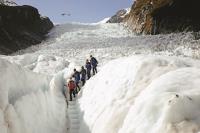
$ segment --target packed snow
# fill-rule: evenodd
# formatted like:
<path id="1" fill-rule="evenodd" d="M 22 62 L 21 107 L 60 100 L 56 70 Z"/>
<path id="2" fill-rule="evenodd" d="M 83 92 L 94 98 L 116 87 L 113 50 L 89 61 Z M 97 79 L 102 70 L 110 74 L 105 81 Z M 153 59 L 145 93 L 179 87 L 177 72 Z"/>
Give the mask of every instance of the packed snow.
<path id="1" fill-rule="evenodd" d="M 47 55 L 40 55 L 34 54 L 36 55 L 30 54 L 25 54 L 23 55 L 13 56 L 1 57 L 10 61 L 11 62 L 15 63 L 31 70 L 34 72 L 49 75 L 54 75 L 58 73 L 60 71 L 64 69 L 69 66 L 70 62 L 66 60 L 63 58 L 55 56 Z"/>
<path id="2" fill-rule="evenodd" d="M 134 56 L 119 59 L 112 61 L 105 65 L 97 75 L 87 83 L 82 94 L 82 96 L 79 101 L 81 111 L 84 115 L 83 116 L 80 132 L 85 130 L 94 133 L 197 133 L 200 129 L 200 116 L 199 118 L 200 110 L 200 102 L 199 98 L 200 90 L 199 88 L 200 84 L 200 61 L 188 59 L 182 59 L 175 57 L 145 56 Z"/>
<path id="3" fill-rule="evenodd" d="M 200 132 L 199 101 L 198 95 L 199 91 L 198 87 L 200 82 L 200 62 L 195 59 L 200 57 L 199 48 L 199 40 L 194 35 L 194 33 L 178 33 L 164 35 L 146 36 L 144 35 L 138 36 L 126 29 L 124 24 L 92 24 L 69 23 L 57 25 L 48 35 L 50 38 L 40 44 L 18 52 L 10 56 L 0 56 L 0 71 L 1 75 L 0 86 L 0 133 L 104 133 L 196 133 Z M 98 70 L 98 74 L 91 78 L 82 89 L 78 96 L 77 101 L 70 103 L 68 109 L 64 95 L 66 88 L 63 86 L 71 75 L 74 68 L 80 69 L 80 66 L 84 65 L 90 54 L 97 58 L 99 62 Z M 72 127 L 77 129 L 70 130 Z"/>
<path id="4" fill-rule="evenodd" d="M 34 73 L 29 70 L 22 67 L 16 64 L 12 64 L 4 59 L 0 59 L 0 71 L 1 75 L 0 86 L 0 128 L 1 133 L 59 133 L 63 133 L 67 131 L 67 123 L 68 122 L 66 115 L 66 107 L 65 100 L 62 93 L 63 83 L 63 79 L 62 74 L 57 74 L 52 80 L 52 77 L 40 74 Z"/>

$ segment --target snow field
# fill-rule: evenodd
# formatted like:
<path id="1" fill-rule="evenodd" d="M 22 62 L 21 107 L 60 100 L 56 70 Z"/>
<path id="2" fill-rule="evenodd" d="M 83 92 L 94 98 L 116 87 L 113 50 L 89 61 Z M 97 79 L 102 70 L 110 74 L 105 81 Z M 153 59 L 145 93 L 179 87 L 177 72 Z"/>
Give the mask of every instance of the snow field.
<path id="1" fill-rule="evenodd" d="M 95 133 L 163 133 L 197 133 L 200 129 L 199 123 L 200 121 L 199 113 L 200 103 L 199 97 L 200 91 L 199 87 L 200 83 L 200 61 L 195 60 L 173 57 L 149 56 L 132 56 L 134 57 L 123 58 L 112 61 L 104 66 L 98 74 L 88 82 L 86 84 L 79 100 L 80 108 L 83 114 L 83 118 L 81 122 L 80 133 L 86 131 L 86 133 L 90 132 Z"/>
<path id="2" fill-rule="evenodd" d="M 94 54 L 98 53 L 98 51 L 105 50 L 104 54 L 106 54 L 113 57 L 106 60 L 114 59 L 119 57 L 118 53 L 126 56 L 127 55 L 143 54 L 152 55 L 161 55 L 189 57 L 195 58 L 199 59 L 200 57 L 199 49 L 200 49 L 199 45 L 198 33 L 188 32 L 176 33 L 160 35 L 143 35 L 137 36 L 126 28 L 124 24 L 107 24 L 109 23 L 101 24 L 93 24 L 71 23 L 61 24 L 56 26 L 49 34 L 50 38 L 45 41 L 40 44 L 42 45 L 33 46 L 25 50 L 20 51 L 15 54 L 29 53 L 34 52 L 33 54 L 58 56 L 62 57 L 66 59 L 74 58 L 79 59 L 89 54 L 87 53 Z"/>

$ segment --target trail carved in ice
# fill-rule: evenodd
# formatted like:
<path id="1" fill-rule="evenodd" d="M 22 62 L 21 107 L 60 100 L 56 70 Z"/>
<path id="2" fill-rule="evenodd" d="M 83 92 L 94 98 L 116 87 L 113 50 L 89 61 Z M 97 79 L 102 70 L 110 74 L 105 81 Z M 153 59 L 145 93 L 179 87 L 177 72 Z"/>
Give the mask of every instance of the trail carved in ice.
<path id="1" fill-rule="evenodd" d="M 79 109 L 78 108 L 77 101 L 70 101 L 67 103 L 69 103 L 67 111 L 68 111 L 67 114 L 68 112 L 70 123 L 70 133 L 79 133 L 80 123 Z"/>

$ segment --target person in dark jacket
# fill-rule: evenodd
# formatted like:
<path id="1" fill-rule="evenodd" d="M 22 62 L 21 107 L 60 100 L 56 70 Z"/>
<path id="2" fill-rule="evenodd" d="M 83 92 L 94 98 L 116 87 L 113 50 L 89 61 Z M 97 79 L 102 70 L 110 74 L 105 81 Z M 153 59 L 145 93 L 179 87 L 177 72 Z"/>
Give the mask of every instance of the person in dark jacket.
<path id="1" fill-rule="evenodd" d="M 81 67 L 81 73 L 80 71 L 81 76 L 82 86 L 84 86 L 86 81 L 86 68 L 85 70 L 84 66 Z"/>
<path id="2" fill-rule="evenodd" d="M 78 88 L 80 90 L 79 84 L 80 78 L 80 73 L 75 69 L 74 68 L 74 72 L 73 76 L 75 80 L 76 87 L 76 91 L 75 89 L 76 93 L 78 93 Z"/>
<path id="3" fill-rule="evenodd" d="M 86 62 L 86 66 L 85 64 L 87 75 L 87 79 L 89 80 L 91 76 L 91 67 L 92 69 L 91 64 L 87 58 Z"/>
<path id="4" fill-rule="evenodd" d="M 97 72 L 97 68 L 98 60 L 97 62 L 96 58 L 91 55 L 90 56 L 90 62 L 92 66 L 93 74 L 94 76 Z"/>

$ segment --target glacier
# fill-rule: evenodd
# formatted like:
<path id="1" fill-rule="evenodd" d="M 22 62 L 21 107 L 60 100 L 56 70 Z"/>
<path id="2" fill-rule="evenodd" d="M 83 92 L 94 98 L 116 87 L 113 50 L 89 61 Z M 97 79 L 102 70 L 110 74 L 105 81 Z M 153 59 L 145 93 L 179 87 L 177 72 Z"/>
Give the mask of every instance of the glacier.
<path id="1" fill-rule="evenodd" d="M 90 79 L 82 89 L 77 98 L 75 105 L 80 124 L 76 132 L 83 133 L 196 133 L 200 132 L 199 122 L 200 124 L 199 109 L 200 106 L 199 95 L 200 64 L 199 59 L 199 40 L 194 38 L 193 33 L 176 33 L 164 35 L 137 35 L 127 30 L 123 24 L 97 24 L 68 23 L 57 25 L 49 34 L 50 38 L 38 45 L 17 52 L 10 56 L 0 56 L 0 72 L 1 76 L 0 85 L 0 133 L 71 133 L 70 126 L 73 122 L 69 120 L 71 115 L 63 94 L 68 92 L 64 86 L 75 68 L 79 70 L 91 54 L 99 60 L 98 73 Z"/>

